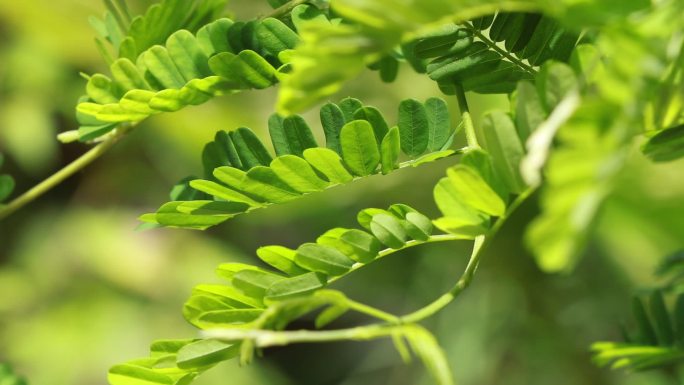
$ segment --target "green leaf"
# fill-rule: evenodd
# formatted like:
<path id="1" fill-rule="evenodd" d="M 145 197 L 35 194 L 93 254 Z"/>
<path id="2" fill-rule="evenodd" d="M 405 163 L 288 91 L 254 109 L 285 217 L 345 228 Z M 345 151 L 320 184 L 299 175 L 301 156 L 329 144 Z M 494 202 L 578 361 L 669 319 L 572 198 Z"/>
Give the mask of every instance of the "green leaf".
<path id="1" fill-rule="evenodd" d="M 425 106 L 415 99 L 408 99 L 401 102 L 399 108 L 398 126 L 400 133 L 400 137 L 401 147 L 404 153 L 413 158 L 414 158 L 424 153 L 428 147 L 429 137 L 429 122 Z"/>
<path id="2" fill-rule="evenodd" d="M 353 180 L 353 176 L 347 170 L 343 164 L 342 160 L 338 154 L 330 149 L 318 148 L 312 148 L 304 151 L 303 155 L 306 161 L 310 163 L 315 169 L 321 173 L 333 184 L 341 184 L 349 182 Z"/>
<path id="3" fill-rule="evenodd" d="M 150 348 L 151 358 L 165 356 L 171 354 L 175 354 L 184 346 L 196 341 L 192 339 L 178 339 L 174 340 L 157 340 L 151 343 Z"/>
<path id="4" fill-rule="evenodd" d="M 271 163 L 272 158 L 262 143 L 254 133 L 249 129 L 245 127 L 241 127 L 236 130 L 229 133 L 231 138 L 240 158 L 242 164 L 247 170 L 260 165 L 267 166 Z"/>
<path id="5" fill-rule="evenodd" d="M 190 186 L 194 189 L 216 197 L 222 199 L 233 202 L 241 202 L 253 207 L 261 207 L 263 204 L 249 197 L 230 188 L 221 185 L 215 182 L 203 180 L 194 180 L 190 182 Z M 221 168 L 216 170 L 216 175 L 225 175 L 220 172 Z"/>
<path id="6" fill-rule="evenodd" d="M 564 63 L 550 62 L 542 66 L 536 82 L 536 86 L 542 102 L 547 112 L 553 111 L 568 93 L 578 87 L 578 81 L 572 68 Z"/>
<path id="7" fill-rule="evenodd" d="M 308 162 L 300 157 L 292 155 L 284 155 L 273 160 L 270 167 L 280 179 L 297 192 L 304 193 L 308 193 L 321 191 L 328 187 L 329 183 L 319 178 Z"/>
<path id="8" fill-rule="evenodd" d="M 434 221 L 434 225 L 444 231 L 455 234 L 460 234 L 468 237 L 473 238 L 486 232 L 487 228 L 488 218 L 482 213 L 465 203 L 460 192 L 456 187 L 451 178 L 442 178 L 435 187 L 434 192 L 435 201 L 438 207 L 445 217 Z"/>
<path id="9" fill-rule="evenodd" d="M 486 114 L 482 122 L 484 136 L 486 143 L 486 150 L 492 157 L 494 168 L 503 180 L 507 189 L 513 193 L 518 194 L 525 190 L 526 185 L 522 178 L 520 170 L 520 163 L 525 153 L 514 123 L 508 114 L 498 111 Z"/>
<path id="10" fill-rule="evenodd" d="M 228 343 L 216 340 L 201 340 L 185 346 L 179 350 L 176 363 L 179 368 L 186 369 L 199 368 L 211 365 L 228 360 L 237 356 L 239 352 L 239 344 L 233 343 Z"/>
<path id="11" fill-rule="evenodd" d="M 327 284 L 327 279 L 325 275 L 317 272 L 311 272 L 291 278 L 279 281 L 270 287 L 266 294 L 266 299 L 273 300 L 281 300 L 296 296 L 300 296 L 308 294 L 323 287 Z"/>
<path id="12" fill-rule="evenodd" d="M 225 215 L 201 214 L 197 214 L 183 213 L 178 210 L 180 206 L 190 202 L 174 201 L 162 205 L 154 216 L 155 221 L 159 224 L 166 226 L 191 228 L 200 229 L 205 229 L 223 222 L 229 217 Z"/>
<path id="13" fill-rule="evenodd" d="M 297 265 L 294 260 L 296 252 L 295 251 L 282 246 L 267 246 L 257 249 L 256 253 L 261 260 L 290 276 L 295 276 L 307 273 L 308 271 Z"/>
<path id="14" fill-rule="evenodd" d="M 397 126 L 391 128 L 382 140 L 380 148 L 381 160 L 381 172 L 385 175 L 398 168 L 398 162 L 401 150 L 400 145 L 400 134 Z"/>
<path id="15" fill-rule="evenodd" d="M 320 108 L 320 119 L 324 132 L 326 140 L 326 147 L 333 150 L 339 154 L 343 153 L 342 152 L 339 140 L 341 129 L 346 124 L 344 114 L 340 108 L 334 103 L 327 103 Z"/>
<path id="16" fill-rule="evenodd" d="M 204 328 L 239 327 L 249 323 L 259 318 L 263 313 L 265 309 L 230 309 L 228 310 L 217 310 L 204 313 L 199 317 L 198 322 Z"/>
<path id="17" fill-rule="evenodd" d="M 454 385 L 453 376 L 445 353 L 442 349 L 433 335 L 425 329 L 416 325 L 412 325 L 405 328 L 404 335 L 409 343 L 411 349 L 421 360 L 426 367 L 437 384 L 442 385 Z"/>
<path id="18" fill-rule="evenodd" d="M 355 98 L 348 97 L 340 101 L 339 107 L 342 112 L 345 119 L 345 124 L 355 120 L 354 115 L 357 111 L 363 107 L 363 103 L 359 100 Z"/>
<path id="19" fill-rule="evenodd" d="M 355 261 L 362 263 L 368 263 L 375 259 L 380 251 L 381 245 L 379 241 L 373 236 L 361 230 L 354 229 L 350 229 L 341 234 L 339 240 L 349 246 L 352 252 L 346 255 Z"/>
<path id="20" fill-rule="evenodd" d="M 343 157 L 350 170 L 356 175 L 361 176 L 366 176 L 374 173 L 380 161 L 380 155 L 372 126 L 366 121 L 356 120 L 348 123 L 342 128 L 340 139 Z"/>
<path id="21" fill-rule="evenodd" d="M 184 79 L 183 85 L 188 82 L 194 79 L 207 77 L 213 75 L 208 66 L 208 57 L 201 48 L 195 36 L 187 30 L 181 30 L 169 36 L 166 45 L 170 56 Z"/>
<path id="22" fill-rule="evenodd" d="M 391 215 L 383 214 L 378 214 L 373 216 L 370 225 L 371 230 L 374 236 L 381 242 L 390 248 L 397 249 L 403 248 L 407 239 L 407 235 L 406 231 L 397 218 Z"/>
<path id="23" fill-rule="evenodd" d="M 427 151 L 432 152 L 442 150 L 447 142 L 454 132 L 451 127 L 450 118 L 446 102 L 440 98 L 428 98 L 425 103 L 425 108 L 428 119 L 428 140 Z"/>
<path id="24" fill-rule="evenodd" d="M 301 157 L 305 149 L 314 148 L 318 146 L 308 125 L 302 117 L 297 115 L 293 115 L 283 119 L 282 125 L 269 125 L 269 130 L 278 155 L 293 154 Z"/>
<path id="25" fill-rule="evenodd" d="M 370 231 L 371 229 L 370 225 L 373 217 L 379 214 L 386 214 L 391 215 L 391 213 L 386 210 L 375 208 L 367 208 L 360 211 L 357 216 L 357 220 L 360 225 L 366 229 Z"/>
<path id="26" fill-rule="evenodd" d="M 429 218 L 422 214 L 417 212 L 408 212 L 405 218 L 405 222 L 402 223 L 407 232 L 408 236 L 416 240 L 423 241 L 427 241 L 432 233 L 433 227 L 432 221 Z"/>
<path id="27" fill-rule="evenodd" d="M 234 286 L 242 291 L 249 296 L 255 298 L 263 298 L 266 292 L 271 285 L 285 278 L 284 277 L 261 270 L 247 269 L 236 272 L 231 281 Z"/>
<path id="28" fill-rule="evenodd" d="M 663 130 L 652 137 L 643 145 L 642 150 L 647 157 L 656 162 L 665 162 L 678 159 L 684 156 L 684 124 Z"/>
<path id="29" fill-rule="evenodd" d="M 281 51 L 294 48 L 297 44 L 299 39 L 296 33 L 278 19 L 272 18 L 265 18 L 258 23 L 256 30 L 256 35 L 263 48 L 269 53 L 274 56 L 277 57 Z"/>
<path id="30" fill-rule="evenodd" d="M 495 192 L 477 172 L 468 166 L 457 165 L 447 170 L 447 174 L 455 190 L 465 204 L 467 204 L 487 214 L 500 217 L 504 215 L 506 210 L 506 205 L 499 195 Z"/>
<path id="31" fill-rule="evenodd" d="M 269 167 L 257 166 L 250 169 L 246 174 L 240 185 L 241 190 L 257 197 L 271 203 L 283 203 L 298 198 L 301 194 L 280 179 L 276 173 Z"/>
<path id="32" fill-rule="evenodd" d="M 343 254 L 337 249 L 330 247 L 312 243 L 305 243 L 297 249 L 295 257 L 295 262 L 300 266 L 308 270 L 323 273 L 332 276 L 336 276 L 344 274 L 350 270 L 354 263 L 354 261 Z"/>
<path id="33" fill-rule="evenodd" d="M 368 106 L 357 109 L 352 118 L 355 120 L 364 120 L 368 122 L 373 129 L 377 143 L 381 143 L 383 139 L 388 134 L 389 128 L 381 112 L 377 108 Z"/>
<path id="34" fill-rule="evenodd" d="M 515 125 L 522 144 L 526 143 L 531 133 L 535 131 L 546 119 L 546 112 L 537 92 L 536 87 L 531 83 L 527 81 L 522 81 L 518 83 L 515 96 Z"/>
<path id="35" fill-rule="evenodd" d="M 174 385 L 174 381 L 171 377 L 161 373 L 159 373 L 153 369 L 131 364 L 121 364 L 111 367 L 108 373 L 108 382 L 113 385 Z"/>

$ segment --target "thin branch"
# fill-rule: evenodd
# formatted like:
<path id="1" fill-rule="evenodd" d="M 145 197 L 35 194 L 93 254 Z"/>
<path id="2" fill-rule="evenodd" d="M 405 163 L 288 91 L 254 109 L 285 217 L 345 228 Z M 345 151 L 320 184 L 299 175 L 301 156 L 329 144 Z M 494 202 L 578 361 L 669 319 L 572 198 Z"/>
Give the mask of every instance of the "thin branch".
<path id="1" fill-rule="evenodd" d="M 284 331 L 277 331 L 258 329 L 218 329 L 203 331 L 201 334 L 202 338 L 211 339 L 218 339 L 226 341 L 238 341 L 249 340 L 253 341 L 256 347 L 282 346 L 294 343 L 311 343 L 350 340 L 362 341 L 389 336 L 404 327 L 403 325 L 377 324 L 344 329 L 316 331 L 308 330 Z"/>
<path id="2" fill-rule="evenodd" d="M 508 208 L 506 212 L 494 225 L 486 235 L 476 238 L 471 256 L 467 266 L 460 278 L 450 291 L 444 294 L 431 303 L 426 306 L 400 318 L 402 323 L 416 323 L 433 315 L 443 309 L 464 291 L 471 283 L 480 261 L 482 255 L 506 221 L 512 214 L 536 189 L 530 188 L 518 196 L 512 204 Z"/>
<path id="3" fill-rule="evenodd" d="M 297 6 L 308 2 L 311 0 L 292 0 L 277 8 L 265 17 L 275 18 L 279 18 L 287 14 L 293 10 Z"/>
<path id="4" fill-rule="evenodd" d="M 464 26 L 473 33 L 473 34 L 490 48 L 509 60 L 509 61 L 518 66 L 523 70 L 534 76 L 538 75 L 538 71 L 531 66 L 523 62 L 523 61 L 504 49 L 498 46 L 496 42 L 494 42 L 487 37 L 479 30 L 469 23 L 464 23 Z"/>
<path id="5" fill-rule="evenodd" d="M 123 129 L 121 127 L 108 138 L 51 176 L 41 182 L 26 192 L 0 208 L 0 221 L 12 214 L 21 208 L 44 194 L 71 176 L 75 174 L 90 164 L 101 156 L 111 148 L 131 129 Z"/>

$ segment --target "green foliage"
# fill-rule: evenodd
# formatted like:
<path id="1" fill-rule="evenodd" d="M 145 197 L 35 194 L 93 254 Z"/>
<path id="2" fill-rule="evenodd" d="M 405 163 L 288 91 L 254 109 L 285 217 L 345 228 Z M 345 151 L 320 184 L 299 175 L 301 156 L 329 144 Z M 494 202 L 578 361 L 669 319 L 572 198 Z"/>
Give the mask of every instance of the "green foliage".
<path id="1" fill-rule="evenodd" d="M 166 203 L 156 213 L 142 216 L 142 221 L 160 225 L 203 229 L 220 223 L 236 215 L 273 204 L 284 203 L 341 184 L 349 183 L 356 179 L 380 173 L 386 174 L 401 167 L 415 166 L 454 154 L 449 148 L 456 133 L 443 100 L 435 98 L 428 99 L 425 105 L 415 100 L 406 100 L 400 104 L 398 128 L 387 129 L 388 125 L 379 110 L 347 97 L 338 104 L 328 103 L 321 108 L 321 123 L 326 136 L 326 148 L 319 147 L 309 126 L 303 118 L 297 115 L 285 117 L 274 115 L 269 119 L 269 131 L 276 157 L 272 155 L 250 129 L 243 127 L 231 132 L 219 131 L 214 141 L 207 144 L 203 150 L 204 179 L 183 179 L 172 195 L 173 202 Z M 400 164 L 400 147 L 408 159 Z M 432 113 L 428 119 L 428 106 Z"/>
<path id="2" fill-rule="evenodd" d="M 221 285 L 198 285 L 185 305 L 183 313 L 189 322 L 200 329 L 211 330 L 218 328 L 243 333 L 266 330 L 282 330 L 291 322 L 317 309 L 327 308 L 319 314 L 316 325 L 322 327 L 352 308 L 359 309 L 358 304 L 347 299 L 341 293 L 325 289 L 329 284 L 368 264 L 402 249 L 426 243 L 452 239 L 473 239 L 489 232 L 492 216 L 505 217 L 509 192 L 501 189 L 502 183 L 487 154 L 479 149 L 465 154 L 463 163 L 449 169 L 446 177 L 435 187 L 435 199 L 444 216 L 433 223 L 448 234 L 434 236 L 432 220 L 410 207 L 402 204 L 391 205 L 387 210 L 372 208 L 362 210 L 357 217 L 362 229 L 334 228 L 324 233 L 313 243 L 305 243 L 295 249 L 275 245 L 262 247 L 257 252 L 258 258 L 276 270 L 236 263 L 221 264 L 216 274 L 229 282 Z M 250 360 L 255 341 L 247 337 L 222 338 L 234 344 L 225 344 L 213 339 L 203 340 L 208 347 L 203 354 L 195 352 L 199 359 L 182 361 L 180 351 L 175 357 L 175 367 L 171 370 L 181 378 L 191 378 L 218 362 L 233 358 L 239 353 L 243 362 Z M 446 361 L 433 336 L 421 328 L 410 324 L 400 330 L 400 337 L 406 339 L 414 352 L 422 359 L 440 384 L 451 384 L 451 376 Z M 123 366 L 144 363 L 138 374 L 128 374 L 134 378 L 164 374 L 151 359 L 133 361 Z M 355 130 L 363 130 L 376 152 L 377 146 L 370 123 L 354 119 L 349 127 Z M 114 385 L 128 384 L 118 374 L 118 365 L 113 375 L 110 371 L 110 382 Z M 343 137 L 342 150 L 347 146 Z"/>
<path id="3" fill-rule="evenodd" d="M 27 385 L 27 381 L 21 377 L 15 374 L 13 370 L 9 365 L 5 364 L 0 364 L 0 385 Z"/>
<path id="4" fill-rule="evenodd" d="M 90 140 L 102 135 L 122 123 L 141 121 L 153 114 L 176 111 L 190 105 L 201 104 L 216 96 L 248 89 L 260 89 L 270 87 L 278 82 L 279 71 L 286 69 L 278 58 L 280 52 L 293 48 L 297 41 L 297 35 L 284 24 L 276 19 L 269 18 L 237 23 L 224 18 L 205 25 L 194 34 L 186 30 L 175 31 L 166 40 L 164 46 L 154 45 L 140 53 L 134 61 L 126 57 L 119 58 L 111 64 L 112 78 L 99 74 L 88 77 L 87 99 L 78 104 L 79 120 L 83 126 L 79 130 L 81 140 Z"/>
<path id="5" fill-rule="evenodd" d="M 546 177 L 541 200 L 543 214 L 532 223 L 527 234 L 528 244 L 537 256 L 541 267 L 548 271 L 568 271 L 576 264 L 603 201 L 611 193 L 613 180 L 619 175 L 636 136 L 644 133 L 644 117 L 635 111 L 670 109 L 671 99 L 664 101 L 658 96 L 662 90 L 660 85 L 674 72 L 682 51 L 681 43 L 673 37 L 682 34 L 684 26 L 681 22 L 682 2 L 664 2 L 649 13 L 612 23 L 596 41 L 596 46 L 577 52 L 571 63 L 577 74 L 582 76 L 579 83 L 583 91 L 581 97 L 571 90 L 575 87 L 567 69 L 555 76 L 550 72 L 545 81 L 537 82 L 542 107 L 558 106 L 549 118 L 527 142 L 532 155 L 524 162 L 523 171 L 529 183 L 537 184 L 541 182 L 532 165 L 548 153 L 554 134 L 556 138 L 556 146 L 550 153 L 544 173 Z M 668 51 L 665 47 L 679 43 L 679 49 Z M 602 61 L 602 54 L 611 57 L 610 61 Z M 653 151 L 653 145 L 646 150 Z"/>

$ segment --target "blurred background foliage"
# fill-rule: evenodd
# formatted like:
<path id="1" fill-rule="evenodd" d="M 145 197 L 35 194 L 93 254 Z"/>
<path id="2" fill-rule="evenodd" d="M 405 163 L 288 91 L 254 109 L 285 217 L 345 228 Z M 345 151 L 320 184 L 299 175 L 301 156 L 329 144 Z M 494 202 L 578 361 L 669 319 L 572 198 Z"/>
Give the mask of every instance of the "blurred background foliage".
<path id="1" fill-rule="evenodd" d="M 330 227 L 353 225 L 357 210 L 401 201 L 429 214 L 437 214 L 432 199 L 432 186 L 454 160 L 444 160 L 416 169 L 407 169 L 387 177 L 376 176 L 354 184 L 235 219 L 204 233 L 169 229 L 135 232 L 137 215 L 156 209 L 178 178 L 201 172 L 200 150 L 217 130 L 248 126 L 265 137 L 266 121 L 275 103 L 275 89 L 224 97 L 205 105 L 149 119 L 125 141 L 92 166 L 0 225 L 0 362 L 9 362 L 33 384 L 105 385 L 107 367 L 132 357 L 145 355 L 150 340 L 194 335 L 181 316 L 181 306 L 195 284 L 214 281 L 213 268 L 224 261 L 254 261 L 254 249 L 267 244 L 294 246 L 313 239 Z M 509 224 L 484 259 L 474 285 L 454 305 L 429 321 L 449 355 L 458 382 L 463 385 L 610 384 L 675 384 L 674 379 L 659 371 L 631 375 L 599 369 L 591 364 L 588 348 L 593 341 L 619 338 L 619 321 L 629 318 L 629 297 L 634 288 L 654 282 L 652 272 L 662 256 L 684 247 L 684 194 L 683 161 L 653 166 L 635 150 L 628 173 L 619 180 L 618 193 L 608 201 L 582 263 L 571 276 L 542 275 L 521 243 L 524 226 L 537 212 L 534 201 L 524 207 Z M 96 50 L 87 16 L 104 12 L 101 3 L 90 0 L 0 0 L 0 151 L 6 154 L 5 170 L 17 178 L 17 192 L 24 191 L 85 151 L 84 144 L 58 145 L 55 134 L 75 128 L 74 105 L 85 84 L 78 74 L 105 70 Z M 388 341 L 372 343 L 345 343 L 295 346 L 269 350 L 253 366 L 238 369 L 234 362 L 211 370 L 198 384 L 288 384 L 429 384 L 419 364 L 404 366 Z M 451 285 L 463 267 L 467 250 L 457 243 L 412 248 L 356 274 L 339 284 L 349 296 L 397 313 L 407 312 L 428 302 Z M 380 108 L 394 122 L 398 102 L 405 97 L 424 98 L 440 94 L 434 83 L 402 66 L 399 81 L 387 86 L 369 71 L 338 94 L 339 98 L 351 95 Z M 236 18 L 252 18 L 269 10 L 265 1 L 235 0 L 228 7 Z M 474 117 L 491 108 L 508 108 L 506 98 L 470 96 Z M 336 326 L 351 326 L 365 320 L 346 318 Z M 140 0 L 130 2 L 142 9 L 148 2 Z M 449 101 L 454 117 L 458 113 L 454 99 Z M 316 112 L 304 116 L 317 123 Z"/>

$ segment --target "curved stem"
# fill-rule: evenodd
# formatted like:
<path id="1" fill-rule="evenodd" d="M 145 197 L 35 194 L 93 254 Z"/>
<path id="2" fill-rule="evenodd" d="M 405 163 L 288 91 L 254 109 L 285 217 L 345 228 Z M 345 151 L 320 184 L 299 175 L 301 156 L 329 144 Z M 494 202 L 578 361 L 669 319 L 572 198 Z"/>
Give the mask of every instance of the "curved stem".
<path id="1" fill-rule="evenodd" d="M 253 340 L 256 347 L 282 346 L 294 343 L 302 343 L 325 342 L 345 340 L 355 340 L 360 341 L 373 339 L 381 337 L 389 336 L 404 327 L 403 325 L 375 324 L 371 325 L 344 329 L 315 331 L 309 330 L 283 331 L 277 331 L 258 329 L 218 329 L 203 331 L 202 337 L 208 339 L 213 338 L 228 341 L 234 341 Z"/>
<path id="2" fill-rule="evenodd" d="M 408 248 L 428 243 L 443 242 L 448 241 L 463 240 L 463 237 L 461 236 L 449 234 L 442 234 L 440 235 L 436 235 L 430 236 L 427 240 L 423 241 L 413 240 L 407 241 L 403 247 L 398 249 L 385 249 L 379 252 L 377 257 L 371 262 L 374 262 L 382 258 Z M 352 267 L 346 274 L 338 276 L 333 277 L 328 280 L 328 285 L 363 267 L 369 264 L 356 263 Z"/>
<path id="3" fill-rule="evenodd" d="M 460 111 L 462 115 L 462 122 L 467 142 L 469 148 L 480 148 L 471 115 L 469 109 L 466 96 L 462 86 L 459 84 L 455 84 L 456 94 L 457 99 Z"/>
<path id="4" fill-rule="evenodd" d="M 0 208 L 0 220 L 2 220 L 42 195 L 71 176 L 78 172 L 100 157 L 118 142 L 129 130 L 122 130 L 116 132 L 111 136 L 51 176 L 41 182 L 26 192 Z"/>
<path id="5" fill-rule="evenodd" d="M 347 305 L 349 305 L 349 308 L 356 311 L 387 322 L 394 324 L 399 323 L 399 317 L 376 308 L 362 303 L 357 302 L 347 298 Z"/>
<path id="6" fill-rule="evenodd" d="M 402 323 L 416 323 L 433 315 L 445 307 L 463 292 L 471 283 L 480 261 L 482 255 L 503 225 L 510 216 L 535 190 L 535 188 L 530 188 L 518 196 L 511 204 L 504 215 L 495 223 L 487 234 L 476 238 L 471 256 L 467 266 L 463 273 L 455 285 L 446 293 L 424 307 L 399 318 Z"/>
<path id="7" fill-rule="evenodd" d="M 479 30 L 469 23 L 465 23 L 464 26 L 491 49 L 495 51 L 523 70 L 534 76 L 538 74 L 538 71 L 531 66 L 523 62 L 523 61 L 504 49 L 498 46 L 496 42 L 494 42 L 487 37 Z"/>

